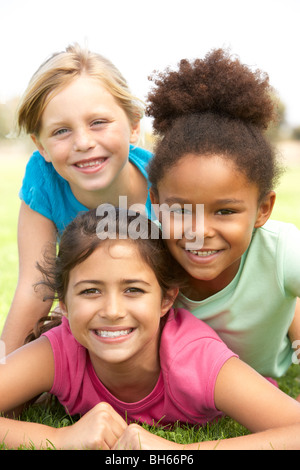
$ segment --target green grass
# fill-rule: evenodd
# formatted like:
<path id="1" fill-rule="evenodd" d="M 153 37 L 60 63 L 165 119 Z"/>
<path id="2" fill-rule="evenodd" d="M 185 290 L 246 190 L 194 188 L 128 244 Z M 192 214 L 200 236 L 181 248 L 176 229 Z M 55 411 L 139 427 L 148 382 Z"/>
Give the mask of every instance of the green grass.
<path id="1" fill-rule="evenodd" d="M 21 185 L 22 179 L 24 173 L 25 161 L 17 159 L 16 161 L 3 161 L 4 157 L 0 153 L 1 164 L 0 187 L 0 256 L 0 330 L 1 332 L 5 318 L 10 307 L 11 302 L 17 282 L 18 266 L 17 233 L 17 222 L 20 203 L 18 196 L 18 192 Z"/>
<path id="2" fill-rule="evenodd" d="M 0 149 L 1 168 L 0 185 L 0 216 L 1 220 L 0 231 L 0 332 L 11 303 L 17 281 L 18 264 L 17 241 L 17 221 L 20 202 L 18 198 L 18 191 L 20 187 L 27 159 L 21 158 L 10 158 Z M 201 428 L 190 426 L 175 426 L 170 430 L 145 426 L 148 430 L 177 443 L 188 443 L 227 438 L 247 434 L 247 430 L 230 418 L 225 418 L 217 423 L 208 425 Z M 299 206 L 300 196 L 299 182 L 300 178 L 300 164 L 287 170 L 277 190 L 277 200 L 272 218 L 293 223 L 300 229 L 300 210 Z M 52 403 L 50 407 L 32 406 L 22 414 L 21 419 L 45 424 L 51 426 L 60 427 L 72 424 L 72 420 L 60 405 Z M 300 394 L 300 381 L 299 366 L 292 365 L 286 375 L 279 380 L 279 386 L 285 392 L 294 397 Z M 4 445 L 0 445 L 0 449 L 5 449 Z M 52 448 L 50 442 L 48 448 Z"/>
<path id="3" fill-rule="evenodd" d="M 300 178 L 300 156 L 299 158 L 299 166 L 295 166 L 287 169 L 282 177 L 279 185 L 276 189 L 276 200 L 272 215 L 272 219 L 293 223 L 300 229 L 300 184 L 299 186 Z"/>

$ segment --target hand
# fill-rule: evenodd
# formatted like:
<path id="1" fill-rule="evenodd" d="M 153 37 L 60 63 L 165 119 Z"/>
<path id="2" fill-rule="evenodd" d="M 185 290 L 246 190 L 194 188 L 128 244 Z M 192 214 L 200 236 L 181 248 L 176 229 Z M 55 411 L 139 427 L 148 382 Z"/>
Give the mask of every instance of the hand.
<path id="1" fill-rule="evenodd" d="M 151 433 L 140 426 L 136 424 L 131 424 L 127 426 L 122 435 L 118 440 L 114 446 L 112 450 L 172 450 L 183 450 L 183 446 L 167 440 Z"/>
<path id="2" fill-rule="evenodd" d="M 66 449 L 96 449 L 109 450 L 113 448 L 116 443 L 128 426 L 126 422 L 123 419 L 108 403 L 102 402 L 97 405 L 87 413 L 77 422 L 74 425 L 58 429 L 59 443 L 56 439 L 55 446 Z"/>

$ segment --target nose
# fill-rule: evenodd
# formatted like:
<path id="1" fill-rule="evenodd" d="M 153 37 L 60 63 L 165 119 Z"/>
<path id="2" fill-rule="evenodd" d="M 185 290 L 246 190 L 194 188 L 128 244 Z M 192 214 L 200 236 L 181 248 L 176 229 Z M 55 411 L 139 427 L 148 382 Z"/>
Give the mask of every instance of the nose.
<path id="1" fill-rule="evenodd" d="M 101 308 L 99 310 L 99 314 L 101 317 L 106 319 L 112 322 L 115 322 L 120 319 L 122 319 L 126 316 L 125 308 L 122 301 L 118 295 L 114 293 L 112 293 L 104 297 Z"/>
<path id="2" fill-rule="evenodd" d="M 211 217 L 207 216 L 205 217 L 204 218 L 204 222 L 203 233 L 204 239 L 208 238 L 212 238 L 215 234 L 215 230 Z"/>
<path id="3" fill-rule="evenodd" d="M 203 242 L 205 238 L 210 238 L 214 236 L 215 232 L 215 228 L 212 219 L 209 214 L 205 213 L 204 205 L 198 204 L 197 210 L 195 214 L 190 219 L 185 227 L 185 233 L 186 237 L 192 239 L 196 238 L 199 243 L 202 239 Z"/>
<path id="4" fill-rule="evenodd" d="M 77 152 L 83 152 L 95 147 L 95 140 L 93 136 L 92 131 L 89 129 L 81 129 L 74 132 L 73 145 L 73 149 Z"/>
<path id="5" fill-rule="evenodd" d="M 184 233 L 186 240 L 190 240 L 186 246 L 187 249 L 194 249 L 196 246 L 199 250 L 203 245 L 205 234 L 205 213 L 203 204 L 196 204 L 196 210 L 190 213 L 187 218 L 185 214 L 184 227 Z"/>

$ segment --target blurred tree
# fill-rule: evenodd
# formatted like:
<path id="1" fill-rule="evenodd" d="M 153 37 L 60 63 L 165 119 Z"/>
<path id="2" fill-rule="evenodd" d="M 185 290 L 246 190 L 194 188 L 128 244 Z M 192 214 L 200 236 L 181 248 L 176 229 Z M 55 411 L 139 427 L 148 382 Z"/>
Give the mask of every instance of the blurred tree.
<path id="1" fill-rule="evenodd" d="M 276 121 L 271 124 L 266 133 L 268 137 L 272 140 L 279 140 L 281 136 L 283 129 L 285 129 L 286 125 L 287 125 L 286 120 L 286 108 L 283 102 L 278 97 L 274 95 L 274 99 L 275 105 L 277 109 L 277 117 Z"/>
<path id="2" fill-rule="evenodd" d="M 295 127 L 292 132 L 292 138 L 296 140 L 300 140 L 300 126 L 296 127 Z"/>
<path id="3" fill-rule="evenodd" d="M 15 130 L 14 128 L 15 124 L 15 116 L 17 107 L 19 100 L 18 96 L 4 103 L 0 103 L 0 139 L 1 139 L 5 138 Z"/>

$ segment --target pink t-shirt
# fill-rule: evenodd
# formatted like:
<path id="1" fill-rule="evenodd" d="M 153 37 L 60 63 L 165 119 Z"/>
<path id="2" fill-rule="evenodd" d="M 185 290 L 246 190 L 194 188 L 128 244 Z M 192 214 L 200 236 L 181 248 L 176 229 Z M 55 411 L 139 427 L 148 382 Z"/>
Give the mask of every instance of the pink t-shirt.
<path id="1" fill-rule="evenodd" d="M 55 365 L 55 374 L 53 386 L 50 392 L 58 397 L 60 402 L 70 415 L 79 414 L 83 415 L 98 403 L 104 401 L 110 403 L 119 414 L 129 422 L 145 422 L 151 425 L 158 423 L 162 425 L 172 424 L 177 421 L 184 423 L 201 424 L 221 416 L 214 403 L 214 389 L 217 376 L 224 363 L 230 358 L 237 355 L 230 351 L 213 330 L 207 325 L 184 309 L 177 309 L 175 314 L 172 308 L 162 332 L 160 348 L 161 373 L 155 387 L 150 394 L 140 401 L 132 403 L 126 403 L 117 399 L 106 389 L 97 376 L 90 360 L 88 351 L 75 340 L 69 328 L 68 320 L 64 317 L 61 325 L 45 333 L 51 344 L 53 350 Z"/>

